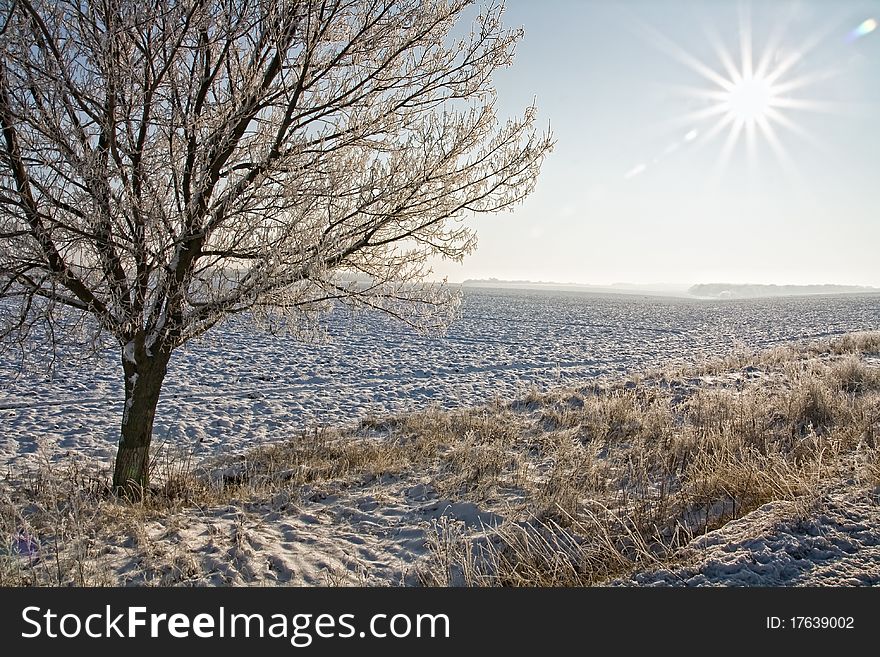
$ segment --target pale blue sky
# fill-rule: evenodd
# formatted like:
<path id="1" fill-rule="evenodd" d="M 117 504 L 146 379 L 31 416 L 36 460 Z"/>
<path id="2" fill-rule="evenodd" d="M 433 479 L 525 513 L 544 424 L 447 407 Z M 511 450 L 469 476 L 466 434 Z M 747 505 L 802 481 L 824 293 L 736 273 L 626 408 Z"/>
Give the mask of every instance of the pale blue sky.
<path id="1" fill-rule="evenodd" d="M 880 20 L 880 0 L 778 0 L 748 3 L 724 0 L 682 1 L 508 0 L 504 24 L 525 28 L 513 67 L 496 75 L 500 115 L 515 114 L 536 98 L 540 120 L 550 122 L 558 144 L 545 162 L 536 192 L 513 213 L 472 219 L 479 237 L 479 248 L 460 265 L 438 261 L 434 271 L 453 280 L 490 277 L 598 284 L 726 282 L 880 284 L 880 32 L 869 19 Z M 730 79 L 743 72 L 743 26 L 750 27 L 754 82 L 725 91 L 712 76 Z M 775 38 L 763 75 L 757 73 L 763 53 Z M 713 127 L 732 112 L 731 121 L 710 138 Z M 761 121 L 774 128 L 776 146 L 760 127 Z M 730 54 L 730 70 L 722 65 L 722 50 Z M 743 124 L 735 140 L 729 135 L 737 122 Z M 765 115 L 769 98 L 776 118 Z"/>

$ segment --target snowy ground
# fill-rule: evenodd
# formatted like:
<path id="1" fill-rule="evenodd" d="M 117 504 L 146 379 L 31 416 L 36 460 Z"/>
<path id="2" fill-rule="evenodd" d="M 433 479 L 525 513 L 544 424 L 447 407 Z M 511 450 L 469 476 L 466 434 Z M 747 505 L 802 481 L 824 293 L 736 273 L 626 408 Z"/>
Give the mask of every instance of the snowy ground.
<path id="1" fill-rule="evenodd" d="M 197 457 L 240 451 L 261 442 L 293 436 L 316 424 L 342 424 L 367 415 L 438 405 L 445 407 L 480 404 L 496 396 L 513 399 L 534 384 L 541 387 L 592 376 L 634 370 L 665 362 L 697 360 L 726 353 L 739 346 L 760 347 L 779 342 L 815 338 L 880 327 L 880 296 L 811 297 L 717 302 L 649 297 L 467 289 L 460 318 L 445 337 L 423 337 L 381 316 L 338 313 L 328 317 L 328 344 L 307 345 L 255 331 L 246 321 L 234 320 L 175 353 L 160 402 L 155 431 L 156 443 L 191 448 Z M 52 459 L 74 454 L 106 460 L 114 455 L 121 409 L 121 370 L 117 353 L 107 352 L 91 362 L 60 362 L 50 374 L 37 358 L 20 369 L 18 362 L 0 362 L 0 462 L 10 464 L 40 452 Z"/>
<path id="2" fill-rule="evenodd" d="M 719 529 L 694 539 L 682 552 L 683 564 L 669 569 L 648 570 L 618 584 L 636 586 L 880 586 L 880 491 L 843 488 L 816 500 L 815 508 L 799 508 L 796 503 L 780 501 L 769 503 Z"/>

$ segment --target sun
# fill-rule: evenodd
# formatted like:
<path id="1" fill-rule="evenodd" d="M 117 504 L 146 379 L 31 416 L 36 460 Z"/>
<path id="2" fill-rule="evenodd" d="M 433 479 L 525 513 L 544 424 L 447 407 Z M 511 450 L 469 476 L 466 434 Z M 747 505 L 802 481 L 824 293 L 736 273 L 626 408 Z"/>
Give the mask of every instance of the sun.
<path id="1" fill-rule="evenodd" d="M 722 102 L 729 116 L 736 121 L 746 124 L 756 124 L 766 121 L 771 112 L 777 93 L 772 83 L 764 76 L 754 76 L 747 79 L 741 79 L 733 84 L 732 88 L 725 92 Z"/>
<path id="2" fill-rule="evenodd" d="M 768 38 L 758 48 L 754 45 L 750 5 L 744 2 L 740 7 L 735 44 L 730 44 L 711 26 L 706 25 L 706 33 L 715 57 L 698 57 L 652 28 L 646 28 L 645 34 L 657 47 L 671 55 L 702 79 L 697 84 L 669 85 L 699 104 L 669 122 L 671 127 L 688 130 L 684 140 L 699 148 L 720 138 L 721 148 L 716 163 L 716 173 L 721 174 L 735 151 L 744 143 L 750 168 L 757 166 L 761 149 L 770 151 L 784 171 L 796 179 L 796 164 L 784 145 L 783 136 L 788 132 L 822 150 L 822 144 L 800 124 L 797 116 L 799 112 L 841 113 L 845 109 L 838 104 L 808 97 L 810 86 L 839 74 L 837 69 L 812 70 L 807 55 L 820 44 L 825 35 L 820 31 L 794 43 L 785 43 L 785 21 L 771 27 Z M 874 28 L 874 24 L 858 28 L 862 32 Z"/>

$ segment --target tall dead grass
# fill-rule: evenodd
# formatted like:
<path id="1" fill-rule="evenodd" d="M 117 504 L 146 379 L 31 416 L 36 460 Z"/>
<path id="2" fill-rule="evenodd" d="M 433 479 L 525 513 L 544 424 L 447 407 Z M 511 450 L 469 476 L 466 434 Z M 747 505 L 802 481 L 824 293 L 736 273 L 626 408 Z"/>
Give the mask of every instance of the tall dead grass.
<path id="1" fill-rule="evenodd" d="M 807 509 L 823 489 L 835 485 L 878 485 L 877 433 L 880 427 L 880 333 L 847 335 L 826 343 L 779 347 L 757 354 L 740 353 L 713 363 L 647 373 L 636 384 L 617 382 L 600 389 L 564 390 L 533 397 L 530 405 L 516 406 L 532 418 L 532 428 L 517 445 L 538 444 L 538 449 L 520 448 L 535 477 L 525 484 L 523 516 L 477 540 L 463 532 L 457 536 L 458 550 L 453 549 L 456 527 L 439 527 L 433 548 L 438 566 L 423 577 L 425 584 L 456 585 L 584 586 L 598 584 L 674 557 L 677 547 L 772 500 L 798 500 Z"/>

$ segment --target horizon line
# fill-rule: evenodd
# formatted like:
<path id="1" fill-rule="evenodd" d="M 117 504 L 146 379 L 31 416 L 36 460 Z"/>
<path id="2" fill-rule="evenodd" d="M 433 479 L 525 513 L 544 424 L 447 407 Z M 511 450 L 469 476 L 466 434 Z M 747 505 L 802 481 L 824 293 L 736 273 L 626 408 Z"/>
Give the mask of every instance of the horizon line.
<path id="1" fill-rule="evenodd" d="M 778 287 L 795 288 L 828 287 L 860 288 L 880 291 L 880 284 L 875 284 L 844 282 L 784 283 L 772 282 L 750 282 L 746 281 L 738 282 L 719 280 L 707 282 L 673 282 L 669 281 L 645 282 L 616 281 L 611 283 L 588 283 L 573 281 L 568 282 L 524 279 L 506 279 L 494 277 L 485 278 L 466 278 L 459 280 L 445 280 L 447 284 L 487 283 L 518 284 L 557 286 L 600 287 L 633 287 L 683 289 L 698 286 L 762 287 Z M 445 282 L 441 280 L 435 282 Z"/>

